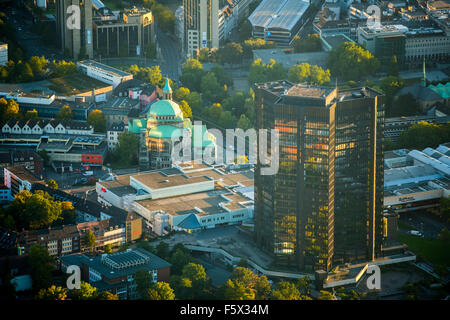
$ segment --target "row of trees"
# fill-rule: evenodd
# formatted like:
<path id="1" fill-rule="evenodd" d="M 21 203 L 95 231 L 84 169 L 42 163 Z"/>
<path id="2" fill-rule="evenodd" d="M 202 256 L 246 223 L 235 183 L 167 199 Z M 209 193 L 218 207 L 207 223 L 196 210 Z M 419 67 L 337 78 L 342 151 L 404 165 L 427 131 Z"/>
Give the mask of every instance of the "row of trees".
<path id="1" fill-rule="evenodd" d="M 248 93 L 237 91 L 233 94 L 229 96 L 228 89 L 232 84 L 232 80 L 223 67 L 216 65 L 208 72 L 203 69 L 203 65 L 197 59 L 188 59 L 184 65 L 182 71 L 181 81 L 187 87 L 181 87 L 174 92 L 174 99 L 179 102 L 185 100 L 192 108 L 194 115 L 201 116 L 210 119 L 222 127 L 227 128 L 235 128 L 237 123 L 239 128 L 246 129 L 252 125 L 255 119 L 254 93 L 251 89 Z"/>
<path id="2" fill-rule="evenodd" d="M 420 150 L 424 149 L 428 147 L 436 147 L 440 144 L 450 141 L 450 123 L 442 124 L 435 124 L 423 121 L 421 121 L 409 127 L 406 131 L 402 132 L 397 143 L 389 148 L 387 149 L 396 148 L 418 149 Z"/>
<path id="3" fill-rule="evenodd" d="M 0 224 L 4 227 L 10 230 L 15 230 L 19 231 L 23 229 L 27 230 L 32 229 L 39 229 L 57 225 L 74 223 L 76 218 L 76 213 L 71 202 L 65 201 L 57 201 L 46 192 L 38 190 L 33 193 L 27 190 L 22 190 L 16 195 L 14 199 L 5 210 L 0 209 Z M 57 188 L 57 184 L 53 181 L 49 181 L 49 187 Z"/>
<path id="4" fill-rule="evenodd" d="M 320 67 L 316 65 L 311 66 L 307 63 L 301 63 L 301 64 L 293 66 L 289 69 L 288 73 L 288 77 L 289 81 L 296 83 L 306 82 L 318 85 L 325 85 L 330 83 L 330 70 L 324 70 Z"/>
<path id="5" fill-rule="evenodd" d="M 344 42 L 337 47 L 332 49 L 329 53 L 328 65 L 332 75 L 340 79 L 357 81 L 365 78 L 370 75 L 374 75 L 376 71 L 380 68 L 380 62 L 367 50 L 355 43 L 349 42 Z"/>
<path id="6" fill-rule="evenodd" d="M 217 62 L 223 64 L 239 64 L 243 63 L 246 59 L 253 59 L 253 50 L 260 49 L 268 49 L 275 48 L 276 44 L 272 41 L 267 41 L 263 39 L 258 39 L 251 38 L 246 40 L 241 43 L 231 42 L 226 43 L 225 45 L 216 50 L 212 50 L 208 48 L 204 48 L 199 51 L 198 60 L 201 62 Z"/>
<path id="7" fill-rule="evenodd" d="M 322 45 L 321 40 L 319 34 L 309 34 L 305 37 L 303 37 L 295 36 L 295 37 L 292 43 L 292 47 L 294 48 L 294 52 L 297 53 L 314 52 L 323 50 L 322 49 Z"/>
<path id="8" fill-rule="evenodd" d="M 80 289 L 74 289 L 70 291 L 66 288 L 59 286 L 52 285 L 52 286 L 46 289 L 41 289 L 38 293 L 36 297 L 37 300 L 119 300 L 117 295 L 113 294 L 108 291 L 98 292 L 97 288 L 93 287 L 87 282 L 81 281 L 80 285 Z"/>
<path id="9" fill-rule="evenodd" d="M 76 64 L 73 62 L 63 60 L 59 61 L 54 60 L 50 62 L 43 57 L 32 56 L 28 61 L 19 60 L 16 62 L 10 59 L 5 66 L 0 66 L 0 82 L 12 83 L 17 82 L 26 82 L 40 80 L 47 78 L 59 77 L 76 72 Z"/>
<path id="10" fill-rule="evenodd" d="M 163 31 L 173 33 L 175 25 L 175 17 L 172 11 L 160 3 L 155 0 L 142 0 L 143 5 L 150 9 L 151 9 L 152 13 L 157 21 L 158 25 Z"/>

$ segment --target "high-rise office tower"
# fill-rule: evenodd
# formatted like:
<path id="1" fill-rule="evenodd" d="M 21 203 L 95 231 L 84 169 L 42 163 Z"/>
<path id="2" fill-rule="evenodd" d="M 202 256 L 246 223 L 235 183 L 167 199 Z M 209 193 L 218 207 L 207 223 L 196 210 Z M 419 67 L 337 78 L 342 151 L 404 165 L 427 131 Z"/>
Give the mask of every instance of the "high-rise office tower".
<path id="1" fill-rule="evenodd" d="M 78 59 L 81 54 L 83 60 L 85 57 L 93 58 L 92 11 L 93 11 L 92 0 L 56 0 L 56 21 L 58 40 L 61 49 L 75 59 Z"/>
<path id="2" fill-rule="evenodd" d="M 219 48 L 219 0 L 183 0 L 184 16 L 184 50 L 189 57 L 196 57 L 198 51 L 204 48 Z"/>
<path id="3" fill-rule="evenodd" d="M 301 85 L 295 85 L 287 81 L 255 85 L 257 112 L 257 129 L 277 129 L 279 133 L 279 169 L 276 175 L 261 175 L 261 164 L 257 164 L 255 172 L 255 235 L 257 243 L 274 255 L 278 264 L 306 271 L 321 270 L 329 272 L 334 265 L 359 260 L 370 261 L 380 255 L 382 236 L 382 213 L 384 176 L 382 143 L 384 122 L 383 95 L 369 88 L 361 88 L 342 92 L 336 88 Z"/>

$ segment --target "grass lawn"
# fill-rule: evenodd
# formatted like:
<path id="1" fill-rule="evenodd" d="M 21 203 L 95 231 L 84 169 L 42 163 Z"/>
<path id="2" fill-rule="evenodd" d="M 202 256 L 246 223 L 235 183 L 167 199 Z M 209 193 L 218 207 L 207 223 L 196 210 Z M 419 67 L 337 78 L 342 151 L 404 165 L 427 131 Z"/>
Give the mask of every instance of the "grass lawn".
<path id="1" fill-rule="evenodd" d="M 450 251 L 448 245 L 444 241 L 437 239 L 423 238 L 415 236 L 409 235 L 398 234 L 398 240 L 408 245 L 409 249 L 426 260 L 432 263 L 436 266 L 438 265 L 442 265 L 446 267 L 450 267 Z"/>
<path id="2" fill-rule="evenodd" d="M 130 7 L 130 3 L 129 5 L 128 1 L 107 0 L 102 0 L 102 1 L 106 7 L 110 8 L 112 10 L 122 10 L 123 8 L 127 8 Z"/>
<path id="3" fill-rule="evenodd" d="M 91 90 L 94 88 L 102 88 L 108 86 L 108 85 L 102 82 L 79 73 L 75 73 L 69 75 L 57 78 L 49 79 L 52 84 L 48 86 L 48 88 L 62 94 L 70 95 L 71 94 L 77 94 Z"/>
<path id="4" fill-rule="evenodd" d="M 405 230 L 409 231 L 410 230 L 414 230 L 414 228 L 407 224 L 403 222 L 398 222 L 398 224 L 399 228 Z"/>

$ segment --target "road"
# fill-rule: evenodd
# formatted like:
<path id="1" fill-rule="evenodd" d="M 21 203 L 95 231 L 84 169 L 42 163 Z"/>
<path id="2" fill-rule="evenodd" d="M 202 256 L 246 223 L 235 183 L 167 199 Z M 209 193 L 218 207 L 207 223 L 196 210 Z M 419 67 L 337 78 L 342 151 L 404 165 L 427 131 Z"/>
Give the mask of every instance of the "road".
<path id="1" fill-rule="evenodd" d="M 18 4 L 13 7 L 8 7 L 4 9 L 6 15 L 9 23 L 16 29 L 17 42 L 24 48 L 26 57 L 29 58 L 33 56 L 45 56 L 49 60 L 58 60 L 62 59 L 62 55 L 54 48 L 50 48 L 44 44 L 40 37 L 32 32 L 34 27 L 33 18 L 30 13 L 22 8 L 17 8 Z"/>
<path id="2" fill-rule="evenodd" d="M 175 80 L 179 79 L 181 72 L 181 65 L 183 61 L 181 57 L 179 44 L 175 36 L 166 33 L 162 31 L 156 25 L 155 30 L 158 45 L 160 52 L 160 65 L 163 75 Z"/>

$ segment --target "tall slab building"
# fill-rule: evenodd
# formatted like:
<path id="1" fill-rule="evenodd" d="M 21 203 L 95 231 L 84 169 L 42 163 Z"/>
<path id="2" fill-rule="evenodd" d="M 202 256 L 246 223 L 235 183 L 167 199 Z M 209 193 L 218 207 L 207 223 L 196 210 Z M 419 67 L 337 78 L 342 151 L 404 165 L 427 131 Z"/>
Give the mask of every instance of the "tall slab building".
<path id="1" fill-rule="evenodd" d="M 92 19 L 93 9 L 92 0 L 56 0 L 56 23 L 58 39 L 58 43 L 63 51 L 75 59 L 93 58 L 93 48 Z"/>
<path id="2" fill-rule="evenodd" d="M 189 57 L 196 57 L 199 50 L 203 48 L 219 48 L 219 0 L 183 0 L 184 18 L 184 50 Z"/>
<path id="3" fill-rule="evenodd" d="M 255 235 L 257 243 L 274 255 L 277 264 L 304 271 L 324 270 L 328 272 L 336 265 L 357 260 L 371 261 L 381 254 L 383 231 L 383 197 L 384 173 L 383 166 L 384 96 L 373 89 L 363 88 L 341 91 L 336 88 L 292 84 L 288 80 L 255 85 L 257 112 L 257 129 L 277 129 L 279 133 L 279 171 L 274 175 L 261 175 L 261 165 L 258 160 L 255 172 Z"/>

